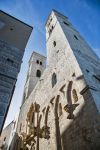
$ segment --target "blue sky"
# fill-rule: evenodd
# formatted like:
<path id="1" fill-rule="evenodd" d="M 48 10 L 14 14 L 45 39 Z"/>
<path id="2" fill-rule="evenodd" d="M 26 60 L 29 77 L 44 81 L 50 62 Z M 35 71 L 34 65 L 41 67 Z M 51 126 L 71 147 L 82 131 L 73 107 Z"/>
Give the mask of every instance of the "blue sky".
<path id="1" fill-rule="evenodd" d="M 100 58 L 100 36 L 99 38 L 100 32 L 100 0 L 40 0 L 0 0 L 0 9 L 6 12 L 23 21 L 34 27 L 33 31 L 28 42 L 25 52 L 23 60 L 23 65 L 22 63 L 20 74 L 19 72 L 18 80 L 16 86 L 16 88 L 9 111 L 6 121 L 5 125 L 6 125 L 11 122 L 14 118 L 14 116 L 18 113 L 22 99 L 22 96 L 26 77 L 28 66 L 28 61 L 31 55 L 32 51 L 36 51 L 46 56 L 45 27 L 45 23 L 49 14 L 53 8 L 67 16 L 71 22 L 94 50 Z"/>

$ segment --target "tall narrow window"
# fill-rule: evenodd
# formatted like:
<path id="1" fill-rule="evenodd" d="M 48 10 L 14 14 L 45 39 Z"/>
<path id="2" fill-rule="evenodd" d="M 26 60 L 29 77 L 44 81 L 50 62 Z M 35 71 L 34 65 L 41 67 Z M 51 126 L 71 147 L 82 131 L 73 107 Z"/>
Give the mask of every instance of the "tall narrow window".
<path id="1" fill-rule="evenodd" d="M 77 41 L 78 39 L 78 38 L 75 34 L 74 37 Z"/>
<path id="2" fill-rule="evenodd" d="M 37 60 L 36 63 L 39 64 L 39 60 Z"/>
<path id="3" fill-rule="evenodd" d="M 40 60 L 40 65 L 42 65 L 42 62 Z"/>
<path id="4" fill-rule="evenodd" d="M 64 21 L 63 23 L 68 26 L 70 25 L 68 23 Z"/>
<path id="5" fill-rule="evenodd" d="M 54 41 L 53 44 L 54 48 L 56 45 L 56 41 Z"/>
<path id="6" fill-rule="evenodd" d="M 57 77 L 55 73 L 53 73 L 52 78 L 52 87 L 54 87 L 54 86 L 57 82 Z"/>
<path id="7" fill-rule="evenodd" d="M 40 78 L 41 76 L 41 72 L 42 71 L 38 70 L 37 69 L 36 76 Z"/>

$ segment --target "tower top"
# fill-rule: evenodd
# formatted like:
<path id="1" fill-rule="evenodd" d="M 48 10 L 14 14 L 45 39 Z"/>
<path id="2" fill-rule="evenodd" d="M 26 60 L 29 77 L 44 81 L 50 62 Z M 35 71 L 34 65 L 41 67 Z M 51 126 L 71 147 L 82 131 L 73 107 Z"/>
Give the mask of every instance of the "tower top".
<path id="1" fill-rule="evenodd" d="M 34 51 L 33 52 L 31 55 L 31 56 L 29 60 L 29 64 L 32 60 L 33 62 L 34 57 L 38 57 L 43 59 L 47 59 L 46 58 L 45 56 Z"/>
<path id="2" fill-rule="evenodd" d="M 62 18 L 68 19 L 68 17 L 66 16 L 54 9 L 52 9 L 51 13 L 49 15 L 45 24 L 45 26 L 48 24 L 48 20 L 52 19 L 51 18 L 51 16 L 55 15 L 59 17 L 64 17 Z"/>

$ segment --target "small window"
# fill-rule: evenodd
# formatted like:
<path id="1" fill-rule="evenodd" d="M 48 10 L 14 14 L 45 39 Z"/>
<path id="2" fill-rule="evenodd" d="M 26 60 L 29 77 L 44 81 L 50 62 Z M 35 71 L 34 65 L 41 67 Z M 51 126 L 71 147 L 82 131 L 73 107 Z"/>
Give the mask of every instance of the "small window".
<path id="1" fill-rule="evenodd" d="M 87 68 L 86 71 L 87 72 L 89 73 L 89 70 Z"/>
<path id="2" fill-rule="evenodd" d="M 51 29 L 47 32 L 49 32 L 49 36 L 51 34 L 54 27 L 55 26 L 51 26 Z"/>
<path id="3" fill-rule="evenodd" d="M 75 71 L 72 75 L 72 77 L 73 77 L 77 76 L 75 74 Z"/>
<path id="4" fill-rule="evenodd" d="M 39 64 L 39 60 L 37 60 L 36 63 Z"/>
<path id="5" fill-rule="evenodd" d="M 42 62 L 40 60 L 40 65 L 42 65 Z"/>
<path id="6" fill-rule="evenodd" d="M 52 26 L 51 28 L 53 31 L 54 26 Z"/>
<path id="7" fill-rule="evenodd" d="M 41 76 L 41 71 L 39 70 L 37 70 L 36 74 L 37 75 L 35 76 L 40 78 Z"/>
<path id="8" fill-rule="evenodd" d="M 50 20 L 51 23 L 52 19 L 52 17 Z"/>
<path id="9" fill-rule="evenodd" d="M 68 26 L 70 25 L 68 23 L 64 21 L 63 23 Z"/>
<path id="10" fill-rule="evenodd" d="M 56 41 L 53 42 L 54 48 L 56 45 Z"/>
<path id="11" fill-rule="evenodd" d="M 15 29 L 11 28 L 9 29 L 12 31 Z"/>
<path id="12" fill-rule="evenodd" d="M 50 34 L 51 34 L 52 30 L 50 28 L 49 33 Z"/>
<path id="13" fill-rule="evenodd" d="M 57 78 L 55 73 L 53 73 L 52 78 L 52 87 L 54 87 L 57 82 Z"/>
<path id="14" fill-rule="evenodd" d="M 74 37 L 77 41 L 78 39 L 78 38 L 75 34 Z"/>
<path id="15" fill-rule="evenodd" d="M 7 58 L 7 62 L 11 63 L 12 64 L 15 62 L 9 58 Z"/>
<path id="16" fill-rule="evenodd" d="M 33 111 L 32 116 L 32 123 L 34 123 L 35 115 Z"/>
<path id="17" fill-rule="evenodd" d="M 4 142 L 6 139 L 6 137 L 4 137 Z"/>

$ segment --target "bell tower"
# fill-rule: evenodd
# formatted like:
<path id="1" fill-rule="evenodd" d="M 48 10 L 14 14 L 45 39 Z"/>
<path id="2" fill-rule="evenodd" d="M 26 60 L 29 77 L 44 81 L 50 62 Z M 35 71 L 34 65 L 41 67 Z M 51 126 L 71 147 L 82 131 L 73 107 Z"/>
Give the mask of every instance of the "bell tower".
<path id="1" fill-rule="evenodd" d="M 24 102 L 29 96 L 37 83 L 41 77 L 42 74 L 46 67 L 46 57 L 38 53 L 34 52 L 33 52 L 30 58 L 29 62 L 29 66 L 28 70 L 27 77 L 24 89 L 23 104 Z"/>
<path id="2" fill-rule="evenodd" d="M 76 63 L 77 61 L 79 68 L 78 72 L 77 70 L 75 71 L 79 73 L 79 69 L 82 73 L 83 79 L 85 79 L 87 86 L 87 88 L 91 90 L 92 95 L 94 98 L 95 103 L 99 111 L 100 111 L 100 103 L 99 99 L 100 95 L 99 89 L 100 91 L 100 60 L 88 44 L 80 34 L 69 21 L 69 19 L 65 16 L 55 10 L 53 10 L 50 15 L 47 22 L 46 23 L 46 35 L 47 53 L 47 57 L 48 65 L 53 67 L 56 66 L 57 63 L 62 57 L 64 53 L 66 56 L 66 61 L 71 55 L 73 58 L 72 62 L 73 66 L 72 67 L 74 66 L 73 62 Z"/>

